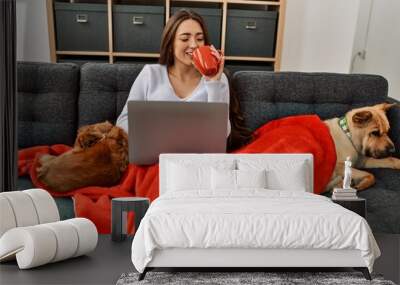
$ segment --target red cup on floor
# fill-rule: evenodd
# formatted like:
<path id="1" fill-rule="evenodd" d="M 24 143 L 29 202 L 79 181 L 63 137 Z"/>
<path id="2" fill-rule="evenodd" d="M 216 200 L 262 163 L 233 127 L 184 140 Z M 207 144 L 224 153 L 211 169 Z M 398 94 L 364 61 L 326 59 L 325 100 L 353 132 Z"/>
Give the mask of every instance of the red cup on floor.
<path id="1" fill-rule="evenodd" d="M 205 76 L 213 76 L 217 74 L 219 69 L 219 65 L 221 60 L 220 56 L 219 58 L 214 55 L 210 46 L 201 46 L 199 47 L 193 51 L 193 62 L 195 66 L 199 71 L 199 72 Z"/>

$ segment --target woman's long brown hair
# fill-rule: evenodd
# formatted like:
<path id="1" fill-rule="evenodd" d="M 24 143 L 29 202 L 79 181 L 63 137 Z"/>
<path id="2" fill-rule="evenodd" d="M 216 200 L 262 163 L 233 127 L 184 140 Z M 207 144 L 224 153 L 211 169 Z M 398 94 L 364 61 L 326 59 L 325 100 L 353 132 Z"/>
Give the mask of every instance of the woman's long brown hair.
<path id="1" fill-rule="evenodd" d="M 242 114 L 240 103 L 237 92 L 232 85 L 232 77 L 230 72 L 225 69 L 224 72 L 227 76 L 229 81 L 230 97 L 229 114 L 231 126 L 231 132 L 228 138 L 227 145 L 227 150 L 232 151 L 237 149 L 249 143 L 253 138 L 251 130 L 247 128 L 245 124 L 245 120 Z"/>
<path id="2" fill-rule="evenodd" d="M 174 65 L 174 59 L 173 46 L 176 32 L 180 24 L 184 21 L 190 19 L 197 21 L 200 25 L 203 31 L 205 45 L 210 45 L 209 37 L 206 25 L 202 17 L 192 10 L 182 9 L 172 16 L 167 23 L 163 31 L 161 42 L 159 63 L 163 65 L 170 66 Z M 229 112 L 231 125 L 231 132 L 228 138 L 227 145 L 227 150 L 230 151 L 237 149 L 251 141 L 252 137 L 252 134 L 250 130 L 246 128 L 244 119 L 241 112 L 239 99 L 236 92 L 232 87 L 231 78 L 229 71 L 225 69 L 224 72 L 227 76 L 229 81 L 230 97 L 230 108 Z"/>

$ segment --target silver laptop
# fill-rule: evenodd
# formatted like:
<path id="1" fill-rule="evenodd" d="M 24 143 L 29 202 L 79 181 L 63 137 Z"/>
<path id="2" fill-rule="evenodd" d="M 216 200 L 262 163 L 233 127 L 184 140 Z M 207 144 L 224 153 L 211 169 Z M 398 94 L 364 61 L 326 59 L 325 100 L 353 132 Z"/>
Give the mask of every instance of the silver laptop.
<path id="1" fill-rule="evenodd" d="M 157 164 L 160 153 L 226 153 L 226 148 L 228 117 L 228 103 L 192 102 L 141 101 L 140 101 L 128 101 L 129 154 L 129 159 L 131 163 L 142 165 Z"/>

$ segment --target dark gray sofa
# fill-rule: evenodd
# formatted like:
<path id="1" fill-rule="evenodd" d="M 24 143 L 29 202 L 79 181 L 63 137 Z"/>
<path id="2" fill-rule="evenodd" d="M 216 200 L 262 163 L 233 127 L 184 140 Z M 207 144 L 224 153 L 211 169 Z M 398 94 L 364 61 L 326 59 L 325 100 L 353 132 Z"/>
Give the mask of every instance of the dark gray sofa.
<path id="1" fill-rule="evenodd" d="M 78 127 L 107 120 L 114 122 L 122 109 L 132 84 L 143 66 L 132 64 L 86 64 L 80 67 L 73 64 L 24 63 L 18 63 L 18 143 L 20 148 L 38 145 L 49 145 L 59 143 L 72 145 Z M 296 114 L 317 114 L 323 119 L 340 116 L 352 108 L 394 100 L 387 97 L 388 83 L 382 76 L 317 73 L 246 71 L 235 73 L 231 80 L 232 86 L 238 96 L 247 127 L 253 130 L 270 120 Z M 376 175 L 377 181 L 374 187 L 359 193 L 358 195 L 367 199 L 367 219 L 374 232 L 400 233 L 400 171 L 388 169 L 374 169 L 370 171 Z M 396 147 L 396 156 L 400 157 L 400 108 L 392 108 L 388 113 L 391 126 L 391 135 Z M 72 202 L 70 198 L 56 198 L 63 219 L 73 217 Z M 19 177 L 18 189 L 26 189 L 32 187 L 29 177 Z"/>

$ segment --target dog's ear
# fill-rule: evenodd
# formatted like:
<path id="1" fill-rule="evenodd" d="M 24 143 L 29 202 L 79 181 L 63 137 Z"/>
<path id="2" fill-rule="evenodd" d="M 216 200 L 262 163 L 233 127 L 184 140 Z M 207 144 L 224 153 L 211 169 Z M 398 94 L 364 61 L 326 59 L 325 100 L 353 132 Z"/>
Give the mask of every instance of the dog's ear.
<path id="1" fill-rule="evenodd" d="M 99 123 L 94 125 L 96 129 L 102 133 L 106 134 L 106 133 L 110 132 L 113 127 L 113 126 L 110 122 L 106 121 L 105 122 Z"/>
<path id="2" fill-rule="evenodd" d="M 88 133 L 83 133 L 81 134 L 77 137 L 75 145 L 78 146 L 83 149 L 86 149 L 94 145 L 102 138 L 101 134 L 86 132 Z"/>
<path id="3" fill-rule="evenodd" d="M 359 111 L 352 116 L 352 120 L 355 125 L 359 127 L 361 127 L 368 123 L 372 120 L 373 114 L 372 116 L 372 112 L 368 111 Z"/>
<path id="4" fill-rule="evenodd" d="M 89 125 L 79 128 L 77 136 L 75 142 L 74 147 L 77 147 L 82 149 L 86 149 L 94 145 L 100 140 L 104 137 L 104 135 L 98 127 L 99 124 L 95 124 L 93 125 Z"/>
<path id="5" fill-rule="evenodd" d="M 107 138 L 111 138 L 115 140 L 119 145 L 123 146 L 127 146 L 128 144 L 128 137 L 126 133 L 123 129 L 116 126 L 115 125 L 107 135 Z"/>
<path id="6" fill-rule="evenodd" d="M 387 110 L 396 105 L 398 104 L 394 103 L 391 103 L 393 104 L 387 103 L 383 103 L 378 105 L 379 107 L 380 108 L 384 111 L 386 112 Z"/>
<path id="7" fill-rule="evenodd" d="M 79 128 L 77 132 L 77 136 L 75 140 L 74 147 L 77 148 L 84 148 L 83 138 L 83 134 L 87 133 L 90 127 L 91 126 L 83 126 Z"/>

